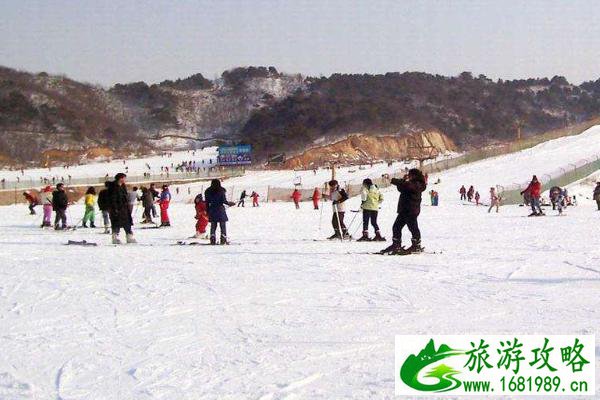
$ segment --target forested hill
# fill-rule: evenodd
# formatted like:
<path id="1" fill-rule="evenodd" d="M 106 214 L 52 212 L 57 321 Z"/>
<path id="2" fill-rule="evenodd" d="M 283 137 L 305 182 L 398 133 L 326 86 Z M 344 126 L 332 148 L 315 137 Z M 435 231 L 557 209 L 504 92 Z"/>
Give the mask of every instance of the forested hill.
<path id="1" fill-rule="evenodd" d="M 183 79 L 166 80 L 156 84 L 137 82 L 106 88 L 44 73 L 33 74 L 0 67 L 0 161 L 39 162 L 40 154 L 50 151 L 81 152 L 93 147 L 116 150 L 127 149 L 142 153 L 161 148 L 190 147 L 216 140 L 252 144 L 258 159 L 263 159 L 270 153 L 296 153 L 313 146 L 325 144 L 355 133 L 372 134 L 405 134 L 436 129 L 446 134 L 464 149 L 515 138 L 518 128 L 525 137 L 600 115 L 600 80 L 575 86 L 562 77 L 508 81 L 492 81 L 484 76 L 474 77 L 469 73 L 448 77 L 423 73 L 390 73 L 383 75 L 335 75 L 317 78 L 281 73 L 273 67 L 244 67 L 226 71 L 216 80 L 208 80 L 199 73 Z"/>

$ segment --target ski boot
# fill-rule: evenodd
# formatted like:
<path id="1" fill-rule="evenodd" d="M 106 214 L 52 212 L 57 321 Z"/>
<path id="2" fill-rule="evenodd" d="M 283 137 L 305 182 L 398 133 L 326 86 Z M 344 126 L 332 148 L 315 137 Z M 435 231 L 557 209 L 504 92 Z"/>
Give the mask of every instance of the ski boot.
<path id="1" fill-rule="evenodd" d="M 211 235 L 210 240 L 210 245 L 216 245 L 216 237 L 213 235 Z"/>
<path id="2" fill-rule="evenodd" d="M 83 228 L 87 228 L 88 227 L 86 222 L 83 222 L 82 225 Z"/>
<path id="3" fill-rule="evenodd" d="M 362 235 L 358 240 L 357 238 L 357 242 L 370 241 L 372 241 L 371 240 L 368 235 L 368 231 L 363 231 Z"/>
<path id="4" fill-rule="evenodd" d="M 64 227 L 62 227 L 57 224 L 54 226 L 54 229 L 58 231 L 63 230 L 64 230 Z"/>
<path id="5" fill-rule="evenodd" d="M 538 216 L 538 213 L 536 212 L 532 212 L 532 213 L 527 216 L 529 217 L 533 217 Z"/>
<path id="6" fill-rule="evenodd" d="M 133 234 L 126 234 L 126 242 L 129 244 L 133 244 L 137 243 L 137 241 L 134 236 Z"/>
<path id="7" fill-rule="evenodd" d="M 95 223 L 92 222 L 90 225 L 90 228 L 96 228 Z"/>
<path id="8" fill-rule="evenodd" d="M 420 239 L 412 239 L 412 243 L 410 247 L 405 250 L 407 255 L 408 254 L 419 253 L 423 252 L 423 246 L 422 248 Z"/>
<path id="9" fill-rule="evenodd" d="M 117 245 L 123 244 L 122 243 L 120 239 L 119 240 L 119 235 L 115 233 L 113 233 L 112 236 L 112 244 Z"/>
<path id="10" fill-rule="evenodd" d="M 220 237 L 220 245 L 229 245 L 229 243 L 226 236 L 222 235 Z"/>
<path id="11" fill-rule="evenodd" d="M 339 233 L 337 232 L 336 231 L 333 235 L 327 238 L 328 240 L 332 240 L 341 239 L 341 237 Z"/>
<path id="12" fill-rule="evenodd" d="M 110 228 L 108 227 L 104 227 L 104 232 L 102 233 L 106 234 L 110 234 Z"/>
<path id="13" fill-rule="evenodd" d="M 379 252 L 379 254 L 397 254 L 397 252 L 403 250 L 402 246 L 400 241 L 396 241 L 394 240 L 391 245 L 384 249 Z"/>
<path id="14" fill-rule="evenodd" d="M 376 231 L 375 233 L 375 237 L 372 239 L 371 239 L 372 241 L 383 242 L 387 240 L 385 238 L 381 236 L 380 231 Z"/>

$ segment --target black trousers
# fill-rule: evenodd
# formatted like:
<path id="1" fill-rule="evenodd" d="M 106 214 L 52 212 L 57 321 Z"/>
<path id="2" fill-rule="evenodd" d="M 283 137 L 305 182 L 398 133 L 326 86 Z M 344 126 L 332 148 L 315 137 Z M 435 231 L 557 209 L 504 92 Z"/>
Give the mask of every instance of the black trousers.
<path id="1" fill-rule="evenodd" d="M 421 235 L 418 225 L 417 216 L 398 214 L 393 226 L 393 241 L 401 243 L 401 233 L 404 226 L 407 226 L 412 235 L 412 239 L 416 241 L 420 241 Z"/>
<path id="2" fill-rule="evenodd" d="M 67 225 L 66 209 L 58 209 L 56 210 L 55 211 L 55 217 L 54 226 L 58 226 L 60 220 L 62 226 L 64 229 Z"/>
<path id="3" fill-rule="evenodd" d="M 339 230 L 341 226 L 342 232 L 343 234 L 347 233 L 347 229 L 344 223 L 344 218 L 345 212 L 338 212 L 337 215 L 334 211 L 332 218 L 332 225 L 334 230 L 336 234 L 340 234 Z M 337 217 L 339 214 L 339 225 L 338 223 L 338 219 Z"/>
<path id="4" fill-rule="evenodd" d="M 220 222 L 211 222 L 210 225 L 210 236 L 212 237 L 216 237 L 216 234 L 217 226 L 219 226 L 220 230 L 221 237 L 227 237 L 226 224 L 226 222 L 222 221 Z"/>
<path id="5" fill-rule="evenodd" d="M 377 222 L 378 212 L 379 211 L 373 210 L 363 210 L 363 231 L 368 231 L 369 221 L 375 230 L 375 232 L 379 232 L 379 227 Z"/>
<path id="6" fill-rule="evenodd" d="M 132 225 L 129 223 L 118 224 L 112 223 L 112 233 L 115 234 L 119 234 L 121 227 L 125 232 L 127 234 L 132 234 Z"/>

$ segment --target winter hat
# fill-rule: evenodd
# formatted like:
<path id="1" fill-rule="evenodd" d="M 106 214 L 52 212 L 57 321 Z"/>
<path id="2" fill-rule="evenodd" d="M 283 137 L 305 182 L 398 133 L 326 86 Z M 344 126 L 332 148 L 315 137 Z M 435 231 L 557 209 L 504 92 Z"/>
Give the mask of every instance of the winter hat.
<path id="1" fill-rule="evenodd" d="M 338 181 L 336 180 L 332 180 L 328 182 L 328 184 L 331 188 L 332 187 L 338 186 Z"/>
<path id="2" fill-rule="evenodd" d="M 364 185 L 370 188 L 373 184 L 372 180 L 369 178 L 365 178 L 363 181 L 363 185 Z"/>
<path id="3" fill-rule="evenodd" d="M 115 181 L 117 181 L 121 179 L 126 177 L 127 175 L 123 173 L 117 173 L 114 178 Z"/>

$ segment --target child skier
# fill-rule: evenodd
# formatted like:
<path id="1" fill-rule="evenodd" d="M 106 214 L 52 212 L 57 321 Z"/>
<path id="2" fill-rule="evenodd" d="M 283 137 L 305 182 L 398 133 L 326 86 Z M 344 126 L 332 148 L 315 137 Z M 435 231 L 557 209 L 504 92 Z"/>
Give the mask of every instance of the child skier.
<path id="1" fill-rule="evenodd" d="M 321 194 L 318 188 L 316 186 L 311 197 L 313 204 L 314 210 L 319 210 L 319 201 L 321 197 Z"/>
<path id="2" fill-rule="evenodd" d="M 110 184 L 109 180 L 104 183 L 105 188 L 101 190 L 98 194 L 97 203 L 102 215 L 103 220 L 104 232 L 106 234 L 110 233 L 110 215 L 109 210 L 110 204 L 109 193 L 108 189 Z"/>
<path id="3" fill-rule="evenodd" d="M 29 207 L 30 215 L 36 215 L 35 208 L 39 203 L 38 199 L 36 195 L 30 192 L 27 191 L 22 193 L 29 204 L 28 209 Z"/>
<path id="4" fill-rule="evenodd" d="M 337 180 L 331 180 L 328 184 L 330 192 L 329 196 L 332 201 L 333 212 L 332 221 L 332 225 L 335 233 L 327 239 L 331 240 L 336 239 L 351 239 L 351 238 L 344 223 L 345 205 L 345 201 L 348 200 L 348 195 L 344 189 L 340 188 Z"/>
<path id="5" fill-rule="evenodd" d="M 562 189 L 564 190 L 559 190 L 556 196 L 556 208 L 558 211 L 558 215 L 563 215 L 563 211 L 566 206 L 567 193 L 566 189 Z"/>
<path id="6" fill-rule="evenodd" d="M 480 204 L 480 199 L 481 197 L 478 191 L 476 191 L 475 194 L 474 198 L 476 203 L 476 206 L 479 206 Z"/>
<path id="7" fill-rule="evenodd" d="M 461 201 L 466 200 L 466 194 L 467 192 L 465 187 L 464 185 L 459 189 L 460 199 Z"/>
<path id="8" fill-rule="evenodd" d="M 161 227 L 167 227 L 171 226 L 168 214 L 168 210 L 171 199 L 171 196 L 168 185 L 164 184 L 162 188 L 162 193 L 161 191 L 159 203 L 160 207 Z"/>
<path id="9" fill-rule="evenodd" d="M 52 190 L 50 186 L 47 186 L 41 191 L 40 198 L 43 209 L 43 221 L 41 226 L 42 228 L 51 226 L 52 202 Z"/>
<path id="10" fill-rule="evenodd" d="M 467 192 L 467 198 L 468 202 L 472 202 L 472 201 L 474 194 L 474 187 L 472 186 L 470 186 L 469 190 Z"/>
<path id="11" fill-rule="evenodd" d="M 420 213 L 422 194 L 426 189 L 425 179 L 422 173 L 419 169 L 414 168 L 410 170 L 404 178 L 400 179 L 393 178 L 390 183 L 396 186 L 400 194 L 397 210 L 398 214 L 393 226 L 393 243 L 388 247 L 382 250 L 379 254 L 386 254 L 401 255 L 415 253 L 423 251 L 421 244 L 421 234 L 418 225 L 418 217 Z M 401 235 L 403 227 L 407 226 L 412 236 L 412 244 L 408 249 L 404 249 L 401 244 Z"/>
<path id="12" fill-rule="evenodd" d="M 363 230 L 362 237 L 357 240 L 359 241 L 386 241 L 381 235 L 377 221 L 378 211 L 383 200 L 383 196 L 376 185 L 369 178 L 363 179 L 363 185 L 361 191 L 361 207 L 363 215 Z M 369 221 L 375 230 L 375 237 L 372 239 L 369 238 L 368 231 Z"/>
<path id="13" fill-rule="evenodd" d="M 250 196 L 252 199 L 252 203 L 253 207 L 259 207 L 259 205 L 258 198 L 260 197 L 258 193 L 254 191 L 253 191 Z"/>
<path id="14" fill-rule="evenodd" d="M 196 196 L 194 200 L 196 213 L 195 218 L 197 220 L 195 228 L 196 230 L 195 238 L 202 238 L 206 236 L 206 228 L 209 221 L 207 212 L 206 203 L 203 198 L 203 196 L 201 193 Z"/>
<path id="15" fill-rule="evenodd" d="M 237 207 L 245 207 L 245 198 L 247 197 L 246 190 L 243 190 L 240 195 L 240 197 L 239 201 L 237 205 Z"/>
<path id="16" fill-rule="evenodd" d="M 495 187 L 491 187 L 490 190 L 490 205 L 488 209 L 488 213 L 490 213 L 493 208 L 496 207 L 496 212 L 499 213 L 500 197 L 497 195 Z"/>
<path id="17" fill-rule="evenodd" d="M 82 226 L 87 228 L 87 221 L 90 221 L 90 227 L 95 229 L 95 213 L 96 193 L 95 188 L 92 186 L 88 188 L 84 197 L 85 208 L 85 212 L 82 221 Z"/>
<path id="18" fill-rule="evenodd" d="M 294 190 L 291 196 L 295 205 L 295 208 L 299 210 L 300 206 L 299 204 L 301 200 L 301 193 L 298 189 L 294 189 Z"/>

